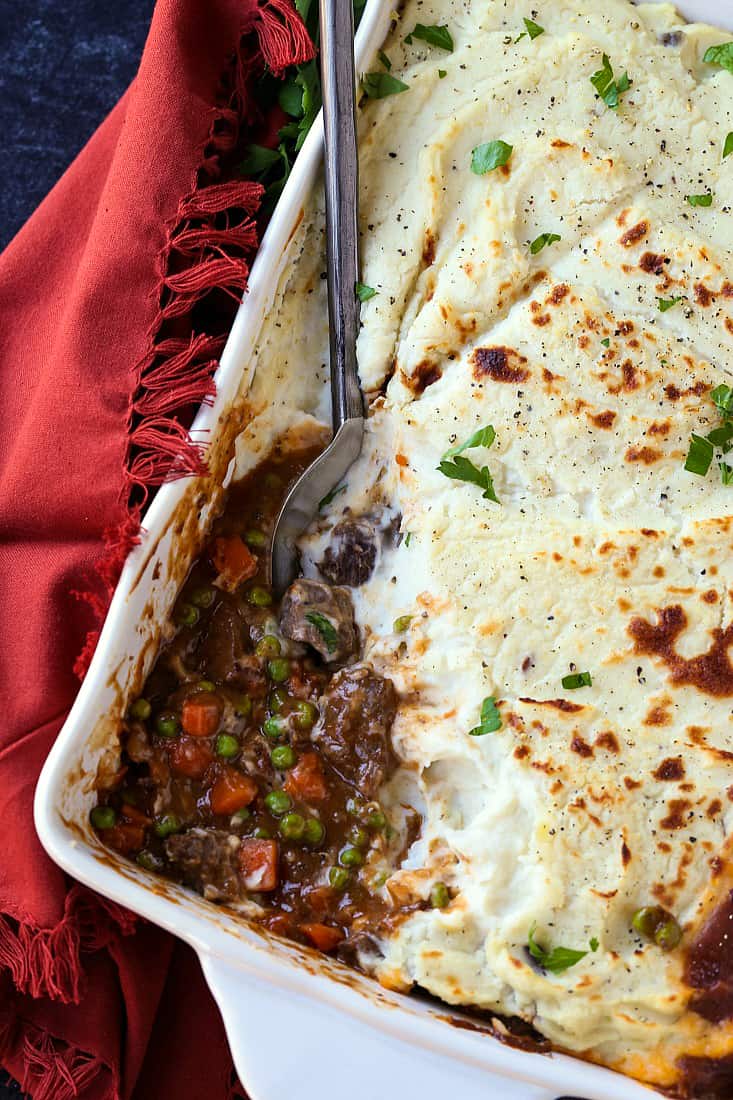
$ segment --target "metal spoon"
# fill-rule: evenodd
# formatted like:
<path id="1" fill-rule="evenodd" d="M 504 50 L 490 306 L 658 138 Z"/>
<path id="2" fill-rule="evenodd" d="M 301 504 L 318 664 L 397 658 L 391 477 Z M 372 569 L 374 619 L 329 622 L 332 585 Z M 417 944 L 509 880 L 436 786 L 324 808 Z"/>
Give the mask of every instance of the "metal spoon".
<path id="1" fill-rule="evenodd" d="M 326 450 L 310 465 L 290 491 L 275 523 L 271 556 L 271 582 L 276 595 L 281 595 L 295 576 L 298 563 L 296 540 L 317 513 L 320 501 L 338 484 L 361 451 L 364 423 L 364 404 L 357 373 L 356 348 L 360 306 L 355 292 L 358 272 L 358 168 L 356 134 L 353 6 L 351 0 L 320 0 L 320 55 L 324 119 L 327 273 L 333 438 Z"/>

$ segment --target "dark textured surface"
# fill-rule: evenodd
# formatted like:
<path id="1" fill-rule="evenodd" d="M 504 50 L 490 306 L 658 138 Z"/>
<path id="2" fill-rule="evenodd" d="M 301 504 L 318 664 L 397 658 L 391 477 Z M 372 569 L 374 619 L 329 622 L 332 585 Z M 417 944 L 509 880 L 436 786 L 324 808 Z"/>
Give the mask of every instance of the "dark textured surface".
<path id="1" fill-rule="evenodd" d="M 154 0 L 0 0 L 0 168 L 4 186 L 0 190 L 0 248 L 4 247 L 51 188 L 134 77 L 149 25 Z"/>
<path id="2" fill-rule="evenodd" d="M 0 192 L 0 248 L 5 246 L 45 196 L 134 77 L 151 18 L 154 0 L 0 0 L 0 174 L 4 182 Z M 21 1094 L 0 1071 L 0 1100 L 20 1100 Z"/>

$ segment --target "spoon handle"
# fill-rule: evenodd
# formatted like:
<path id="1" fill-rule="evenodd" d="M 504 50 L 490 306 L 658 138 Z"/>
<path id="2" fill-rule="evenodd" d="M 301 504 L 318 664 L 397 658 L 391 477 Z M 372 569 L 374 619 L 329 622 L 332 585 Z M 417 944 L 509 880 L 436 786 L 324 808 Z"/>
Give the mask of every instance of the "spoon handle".
<path id="1" fill-rule="evenodd" d="M 358 276 L 358 168 L 355 109 L 354 26 L 352 0 L 320 0 L 320 47 L 325 145 L 325 185 L 328 300 L 333 431 L 337 432 L 346 420 L 363 416 L 363 400 L 359 383 L 356 358 L 356 343 L 359 321 L 359 304 L 355 289 Z"/>

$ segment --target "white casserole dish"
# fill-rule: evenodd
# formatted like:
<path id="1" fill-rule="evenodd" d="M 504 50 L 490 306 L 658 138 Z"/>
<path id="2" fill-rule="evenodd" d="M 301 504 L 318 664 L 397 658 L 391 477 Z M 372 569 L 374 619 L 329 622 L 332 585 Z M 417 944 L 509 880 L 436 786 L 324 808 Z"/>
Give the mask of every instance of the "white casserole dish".
<path id="1" fill-rule="evenodd" d="M 238 1072 L 253 1100 L 278 1100 L 285 1093 L 303 1100 L 341 1100 L 347 1071 L 349 1100 L 372 1100 L 377 1091 L 388 1100 L 418 1092 L 428 1100 L 443 1098 L 450 1087 L 464 1100 L 490 1096 L 547 1100 L 564 1093 L 602 1100 L 626 1100 L 649 1095 L 648 1090 L 628 1079 L 566 1055 L 537 1055 L 505 1046 L 447 1007 L 387 992 L 355 971 L 258 930 L 178 886 L 158 878 L 103 849 L 87 823 L 99 764 L 109 749 L 122 708 L 150 669 L 158 643 L 158 625 L 165 621 L 180 584 L 203 541 L 209 520 L 218 510 L 233 445 L 246 405 L 252 351 L 289 256 L 289 247 L 318 168 L 322 138 L 320 119 L 307 139 L 266 234 L 251 273 L 248 292 L 237 316 L 218 369 L 216 404 L 199 412 L 193 427 L 195 437 L 209 440 L 210 476 L 165 485 L 146 514 L 143 540 L 126 561 L 91 668 L 41 775 L 35 797 L 35 822 L 41 841 L 52 858 L 75 878 L 186 940 L 197 951 L 208 982 L 222 1012 Z M 393 5 L 387 0 L 369 0 L 356 40 L 357 71 L 364 71 L 385 36 Z M 733 4 L 701 0 L 680 0 L 677 7 L 689 19 L 733 26 Z M 273 1042 L 293 1015 L 301 1042 L 285 1050 Z M 308 1048 L 310 1066 L 328 1065 L 329 1074 L 303 1075 L 301 1051 Z"/>

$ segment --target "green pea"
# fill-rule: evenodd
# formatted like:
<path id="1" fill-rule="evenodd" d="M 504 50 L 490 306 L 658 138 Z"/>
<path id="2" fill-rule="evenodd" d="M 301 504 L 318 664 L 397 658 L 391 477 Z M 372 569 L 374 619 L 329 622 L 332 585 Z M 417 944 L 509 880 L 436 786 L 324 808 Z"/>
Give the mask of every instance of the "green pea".
<path id="1" fill-rule="evenodd" d="M 304 833 L 306 822 L 302 815 L 293 811 L 284 815 L 280 821 L 279 830 L 282 836 L 287 839 L 294 840 L 298 840 L 302 838 Z"/>
<path id="2" fill-rule="evenodd" d="M 263 827 L 258 827 L 253 832 L 252 836 L 257 839 L 271 839 L 271 832 L 267 828 Z"/>
<path id="3" fill-rule="evenodd" d="M 136 863 L 148 871 L 160 871 L 164 866 L 164 861 L 154 853 L 148 850 L 142 850 L 136 857 Z"/>
<path id="4" fill-rule="evenodd" d="M 129 712 L 131 717 L 143 721 L 147 720 L 150 716 L 152 709 L 150 702 L 143 697 L 139 697 L 130 705 Z"/>
<path id="5" fill-rule="evenodd" d="M 215 591 L 213 587 L 209 586 L 201 586 L 192 591 L 189 598 L 191 604 L 198 608 L 208 608 L 213 604 L 215 597 Z"/>
<path id="6" fill-rule="evenodd" d="M 251 529 L 244 533 L 244 542 L 251 548 L 256 549 L 264 547 L 266 543 L 266 538 L 265 533 L 257 529 Z"/>
<path id="7" fill-rule="evenodd" d="M 179 732 L 179 721 L 178 717 L 175 713 L 168 711 L 164 711 L 159 714 L 156 719 L 156 730 L 159 735 L 166 738 L 172 738 L 177 736 Z"/>
<path id="8" fill-rule="evenodd" d="M 309 845 L 316 846 L 320 845 L 324 841 L 326 831 L 324 825 L 316 818 L 310 818 L 306 820 L 303 838 Z"/>
<path id="9" fill-rule="evenodd" d="M 329 883 L 334 889 L 341 890 L 345 889 L 349 881 L 349 873 L 345 868 L 335 866 L 330 868 L 329 873 Z"/>
<path id="10" fill-rule="evenodd" d="M 269 701 L 269 708 L 271 711 L 276 713 L 282 710 L 283 706 L 288 702 L 289 697 L 286 691 L 281 688 L 275 688 L 270 692 Z"/>
<path id="11" fill-rule="evenodd" d="M 445 884 L 441 882 L 437 882 L 432 887 L 430 893 L 430 904 L 432 908 L 443 909 L 449 905 L 450 901 L 450 895 L 448 889 Z"/>
<path id="12" fill-rule="evenodd" d="M 339 860 L 342 866 L 348 868 L 360 866 L 363 862 L 363 855 L 356 847 L 347 847 L 342 850 L 339 856 Z"/>
<path id="13" fill-rule="evenodd" d="M 189 627 L 193 626 L 199 621 L 200 613 L 198 609 L 194 605 L 187 603 L 183 603 L 177 610 L 175 615 L 176 621 L 179 625 Z"/>
<path id="14" fill-rule="evenodd" d="M 348 838 L 357 847 L 366 847 L 369 843 L 369 836 L 365 829 L 358 826 L 354 826 L 349 831 Z"/>
<path id="15" fill-rule="evenodd" d="M 280 740 L 286 735 L 287 727 L 285 720 L 277 716 L 269 716 L 263 723 L 262 729 L 266 737 L 270 740 Z"/>
<path id="16" fill-rule="evenodd" d="M 665 919 L 667 915 L 665 910 L 658 906 L 646 906 L 639 909 L 633 914 L 631 923 L 634 930 L 643 936 L 653 940 L 657 928 Z"/>
<path id="17" fill-rule="evenodd" d="M 302 730 L 308 730 L 314 725 L 318 718 L 319 713 L 317 707 L 311 702 L 303 700 L 299 700 L 295 705 L 293 709 L 293 720 L 297 729 Z"/>
<path id="18" fill-rule="evenodd" d="M 255 586 L 249 590 L 247 596 L 248 602 L 256 606 L 263 607 L 271 605 L 273 600 L 271 592 L 262 586 Z"/>
<path id="19" fill-rule="evenodd" d="M 393 631 L 396 633 L 403 633 L 407 631 L 412 620 L 412 616 L 408 615 L 404 615 L 395 619 L 393 626 Z"/>
<path id="20" fill-rule="evenodd" d="M 229 734 L 223 733 L 217 736 L 215 744 L 215 750 L 217 755 L 222 758 L 227 759 L 235 757 L 240 752 L 240 746 L 237 738 Z"/>
<path id="21" fill-rule="evenodd" d="M 200 680 L 195 686 L 195 692 L 216 693 L 216 687 L 215 683 L 209 680 Z"/>
<path id="22" fill-rule="evenodd" d="M 178 817 L 174 814 L 165 814 L 156 818 L 154 824 L 154 830 L 159 837 L 164 838 L 180 831 L 181 827 L 181 823 Z"/>
<path id="23" fill-rule="evenodd" d="M 265 634 L 257 644 L 255 650 L 256 656 L 263 658 L 272 658 L 280 656 L 281 652 L 281 644 L 279 640 L 276 636 L 269 634 Z"/>
<path id="24" fill-rule="evenodd" d="M 251 812 L 248 807 L 244 807 L 232 814 L 231 823 L 234 825 L 240 824 L 245 822 L 251 817 Z"/>
<path id="25" fill-rule="evenodd" d="M 268 672 L 271 679 L 277 683 L 281 683 L 285 681 L 289 678 L 291 669 L 289 660 L 282 658 L 276 658 L 268 661 Z"/>
<path id="26" fill-rule="evenodd" d="M 682 937 L 682 931 L 678 923 L 674 917 L 671 916 L 661 924 L 660 924 L 655 933 L 654 938 L 656 944 L 664 951 L 669 951 L 675 948 L 679 943 Z"/>
<path id="27" fill-rule="evenodd" d="M 90 817 L 91 824 L 95 829 L 102 830 L 114 827 L 117 821 L 117 815 L 114 809 L 109 806 L 96 806 L 91 810 Z"/>
<path id="28" fill-rule="evenodd" d="M 242 693 L 232 697 L 232 705 L 237 716 L 246 718 L 249 717 L 252 711 L 252 700 L 247 694 Z"/>
<path id="29" fill-rule="evenodd" d="M 387 823 L 387 820 L 385 815 L 381 808 L 375 809 L 367 809 L 365 820 L 368 827 L 378 831 L 384 829 Z"/>
<path id="30" fill-rule="evenodd" d="M 287 813 L 290 809 L 292 805 L 292 801 L 287 792 L 281 789 L 274 789 L 265 796 L 264 802 L 269 811 L 275 816 L 280 816 Z"/>
<path id="31" fill-rule="evenodd" d="M 271 761 L 274 767 L 280 770 L 291 768 L 295 763 L 296 759 L 296 755 L 293 749 L 288 745 L 281 745 L 274 748 L 271 753 Z"/>

